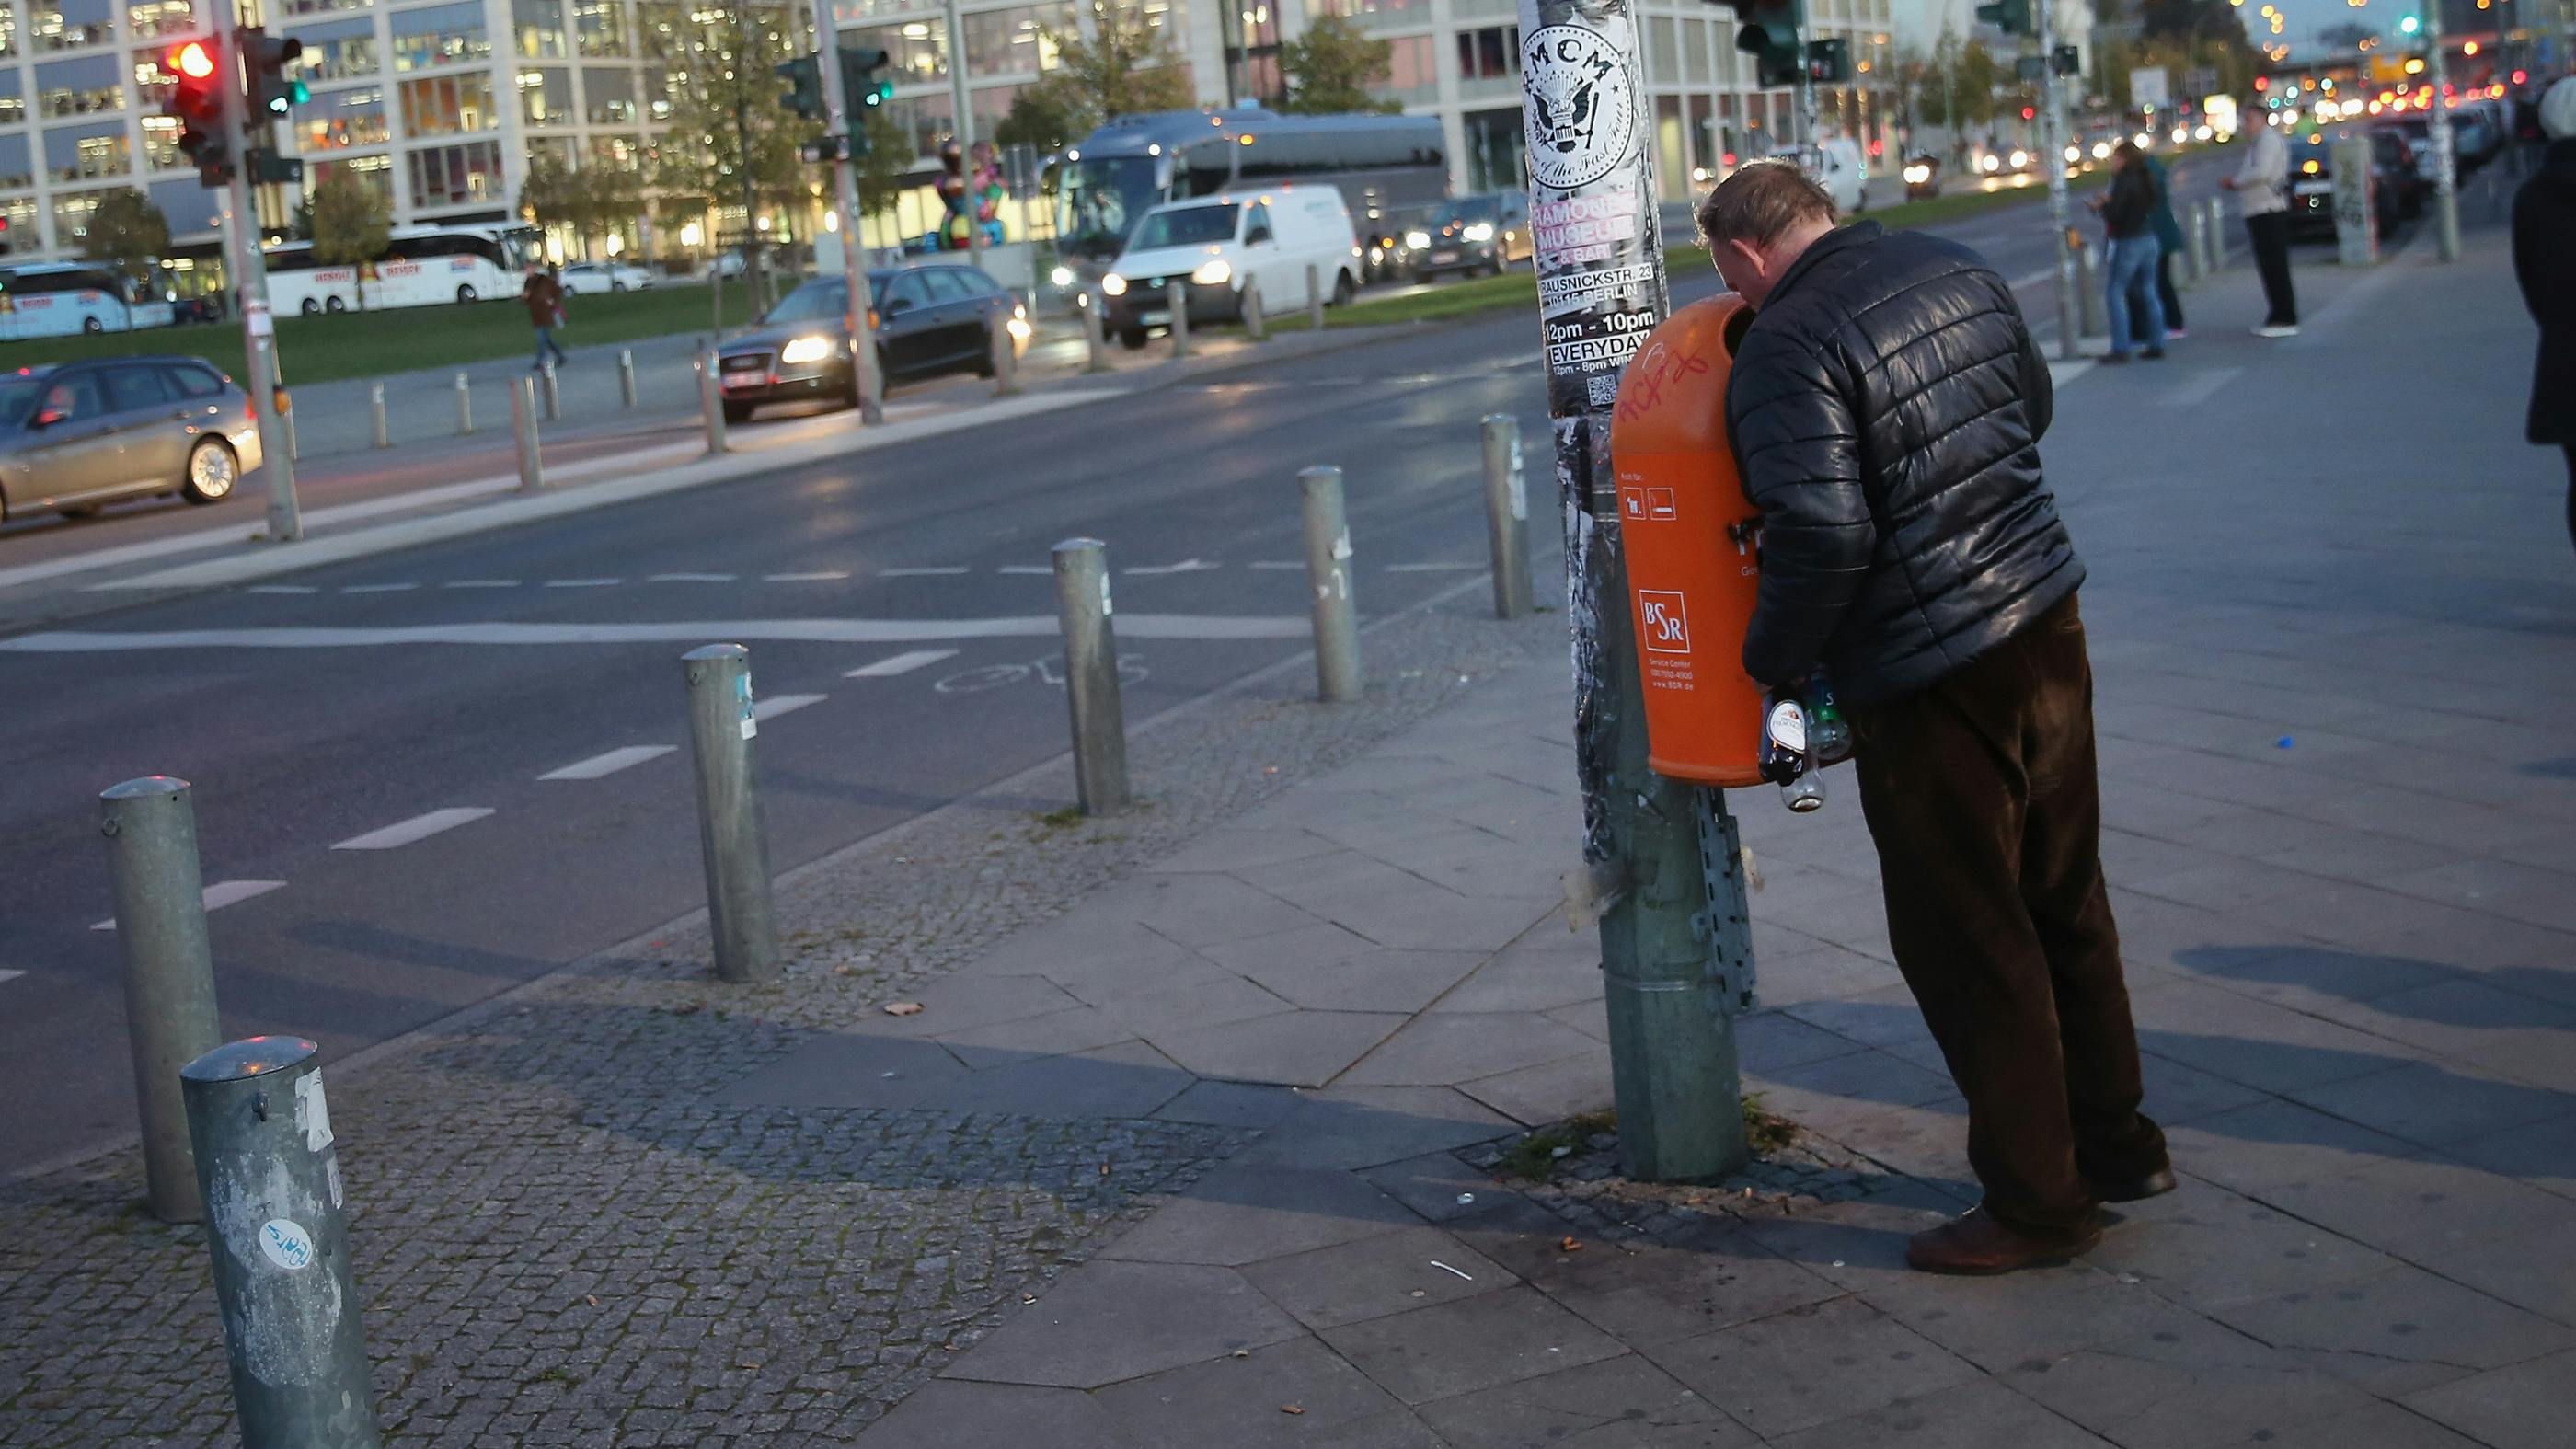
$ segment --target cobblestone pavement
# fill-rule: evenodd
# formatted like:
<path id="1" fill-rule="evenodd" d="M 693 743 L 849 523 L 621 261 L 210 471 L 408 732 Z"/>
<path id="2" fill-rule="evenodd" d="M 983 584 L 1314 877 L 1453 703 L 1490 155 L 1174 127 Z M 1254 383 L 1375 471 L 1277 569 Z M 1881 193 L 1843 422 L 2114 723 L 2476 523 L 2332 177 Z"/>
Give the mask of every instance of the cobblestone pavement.
<path id="1" fill-rule="evenodd" d="M 1561 621 L 1548 614 L 1505 627 L 1485 616 L 1481 581 L 1431 611 L 1391 619 L 1367 634 L 1373 688 L 1363 704 L 1330 710 L 1309 701 L 1310 671 L 1300 660 L 1144 729 L 1134 755 L 1141 810 L 1111 823 L 1061 823 L 1070 772 L 1049 767 L 782 878 L 777 898 L 792 961 L 778 986 L 729 987 L 708 975 L 703 920 L 683 921 L 328 1075 L 382 1417 L 395 1444 L 780 1444 L 844 1442 L 1072 1264 L 1256 1135 L 1238 1124 L 954 1110 L 725 1105 L 722 1089 L 808 1040 L 882 1016 L 883 1004 L 1462 694 L 1499 668 L 1562 649 Z M 0 1194 L 0 1445 L 207 1444 L 228 1438 L 231 1402 L 201 1235 L 143 1215 L 138 1163 L 122 1151 Z"/>

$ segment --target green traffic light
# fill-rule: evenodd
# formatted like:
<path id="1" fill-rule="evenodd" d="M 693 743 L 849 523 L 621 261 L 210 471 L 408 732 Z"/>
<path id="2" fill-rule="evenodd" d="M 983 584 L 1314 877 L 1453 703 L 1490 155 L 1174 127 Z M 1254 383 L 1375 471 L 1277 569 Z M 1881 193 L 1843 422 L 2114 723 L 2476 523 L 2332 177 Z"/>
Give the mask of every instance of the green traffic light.
<path id="1" fill-rule="evenodd" d="M 2419 20 L 2417 16 L 2409 15 L 2399 21 L 2399 28 L 2403 33 L 2411 35 L 2417 33 L 2419 26 Z"/>

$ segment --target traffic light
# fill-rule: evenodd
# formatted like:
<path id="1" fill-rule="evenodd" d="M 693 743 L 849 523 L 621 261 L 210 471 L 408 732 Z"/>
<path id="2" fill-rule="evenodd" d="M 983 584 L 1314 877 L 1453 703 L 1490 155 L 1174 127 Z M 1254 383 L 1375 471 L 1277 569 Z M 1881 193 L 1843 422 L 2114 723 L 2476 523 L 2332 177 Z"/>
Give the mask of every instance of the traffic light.
<path id="1" fill-rule="evenodd" d="M 288 114 L 292 106 L 310 101 L 309 88 L 301 78 L 287 76 L 284 69 L 302 55 L 302 41 L 289 37 L 272 37 L 260 26 L 239 26 L 233 34 L 244 61 L 245 118 L 253 125 Z"/>
<path id="2" fill-rule="evenodd" d="M 179 122 L 178 149 L 198 168 L 202 186 L 219 187 L 228 183 L 233 169 L 223 122 L 222 80 L 223 54 L 217 42 L 202 39 L 183 42 L 164 57 L 163 67 L 175 80 L 162 108 L 163 115 Z"/>
<path id="3" fill-rule="evenodd" d="M 1992 25 L 2007 34 L 2036 35 L 2031 0 L 1995 0 L 1995 3 L 1979 4 L 1974 11 L 1978 20 Z"/>
<path id="4" fill-rule="evenodd" d="M 793 114 L 810 121 L 826 120 L 827 109 L 821 86 L 818 59 L 813 55 L 806 55 L 777 65 L 774 69 L 777 75 L 789 82 L 790 88 L 781 98 L 781 104 Z"/>
<path id="5" fill-rule="evenodd" d="M 1801 77 L 1803 67 L 1799 41 L 1802 18 L 1799 0 L 1753 0 L 1738 13 L 1746 18 L 1737 35 L 1737 49 L 1755 56 L 1758 86 L 1767 89 L 1795 84 Z"/>
<path id="6" fill-rule="evenodd" d="M 2079 48 L 2074 45 L 2059 45 L 2052 52 L 2053 67 L 2057 75 L 2068 77 L 2079 75 L 2081 71 L 2081 57 Z"/>
<path id="7" fill-rule="evenodd" d="M 303 160 L 284 156 L 269 147 L 254 146 L 247 149 L 244 161 L 250 180 L 255 184 L 302 183 L 304 176 Z"/>
<path id="8" fill-rule="evenodd" d="M 1849 81 L 1853 74 L 1848 40 L 1843 38 L 1827 38 L 1809 42 L 1806 49 L 1806 77 L 1812 84 L 1841 84 Z"/>
<path id="9" fill-rule="evenodd" d="M 878 74 L 890 64 L 889 52 L 876 48 L 838 47 L 845 94 L 853 109 L 852 129 L 854 136 L 863 133 L 857 118 L 861 109 L 881 107 L 893 94 L 893 81 Z"/>
<path id="10" fill-rule="evenodd" d="M 2417 34 L 2420 22 L 2418 16 L 2410 14 L 2401 18 L 2399 22 L 2399 28 L 2402 33 L 2409 35 Z"/>

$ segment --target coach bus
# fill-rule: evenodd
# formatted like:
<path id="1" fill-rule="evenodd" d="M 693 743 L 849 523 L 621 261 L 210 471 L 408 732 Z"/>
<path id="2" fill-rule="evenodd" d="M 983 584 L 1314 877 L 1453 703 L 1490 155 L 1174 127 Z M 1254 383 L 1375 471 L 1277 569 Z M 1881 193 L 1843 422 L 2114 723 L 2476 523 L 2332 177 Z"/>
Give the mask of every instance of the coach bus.
<path id="1" fill-rule="evenodd" d="M 539 258 L 539 232 L 535 227 L 482 225 L 425 225 L 394 228 L 384 254 L 366 267 L 364 307 L 370 310 L 517 296 L 522 288 L 525 269 Z M 359 268 L 347 263 L 324 265 L 314 258 L 310 244 L 298 242 L 265 248 L 270 306 L 276 313 L 337 313 L 359 307 Z"/>
<path id="2" fill-rule="evenodd" d="M 132 330 L 172 325 L 174 308 L 115 266 L 90 263 L 46 263 L 0 268 L 0 341 Z"/>
<path id="3" fill-rule="evenodd" d="M 1388 210 L 1439 202 L 1449 194 L 1449 173 L 1442 122 L 1435 116 L 1373 115 L 1283 116 L 1258 107 L 1231 110 L 1164 112 L 1114 119 L 1062 154 L 1045 177 L 1054 197 L 1058 288 L 1089 287 L 1121 253 L 1136 222 L 1156 204 L 1237 189 L 1292 184 L 1330 184 L 1341 191 L 1355 224 L 1364 227 Z"/>

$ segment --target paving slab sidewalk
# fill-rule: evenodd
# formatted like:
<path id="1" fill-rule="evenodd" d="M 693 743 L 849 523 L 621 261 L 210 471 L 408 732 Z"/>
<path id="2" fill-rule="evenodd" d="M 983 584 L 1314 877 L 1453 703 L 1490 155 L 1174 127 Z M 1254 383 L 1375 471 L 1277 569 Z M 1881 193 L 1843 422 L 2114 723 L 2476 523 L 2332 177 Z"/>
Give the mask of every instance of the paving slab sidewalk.
<path id="1" fill-rule="evenodd" d="M 1766 1008 L 1740 1025 L 1750 1088 L 1803 1129 L 1798 1144 L 1737 1180 L 1682 1188 L 1622 1183 L 1589 1123 L 1540 1181 L 1514 1175 L 1500 1148 L 1611 1099 L 1596 950 L 1553 907 L 1575 820 L 1563 665 L 1530 664 L 1330 776 L 1306 783 L 940 982 L 901 1027 L 812 1041 L 727 1089 L 741 1103 L 973 1102 L 1005 1113 L 1135 1115 L 1262 1134 L 997 1329 L 861 1438 L 874 1449 L 1019 1443 L 1039 1424 L 1062 1445 L 2212 1445 L 2564 1445 L 2563 1393 L 2576 1367 L 2576 800 L 2563 711 L 2576 702 L 2576 606 L 2561 538 L 2497 531 L 2500 519 L 2555 509 L 2553 462 L 2510 441 L 2514 398 L 2435 388 L 2401 361 L 2337 370 L 2333 386 L 2204 405 L 2218 389 L 2180 371 L 2257 372 L 2285 354 L 2229 336 L 2160 375 L 2104 373 L 2062 399 L 2050 463 L 2095 570 L 2085 602 L 2096 645 L 2109 861 L 2156 1113 L 2170 1128 L 2183 1189 L 2132 1207 L 2085 1261 L 1997 1280 L 1928 1279 L 1901 1266 L 1905 1236 L 1974 1201 L 1961 1105 L 1888 957 L 1872 855 L 1854 799 L 1793 822 L 1760 791 L 1735 797 L 1767 885 L 1753 905 Z M 2346 330 L 2421 337 L 2436 356 L 2519 351 L 2492 231 L 2458 270 L 2302 271 L 2313 323 L 2289 360 L 2321 363 Z M 2373 469 L 2260 444 L 2299 406 L 2430 411 L 2455 426 L 2354 437 Z M 2196 320 L 2251 306 L 2250 276 L 2199 291 Z M 2188 420 L 2221 467 L 2145 441 Z"/>

